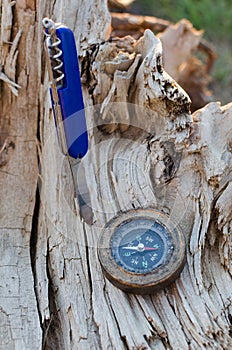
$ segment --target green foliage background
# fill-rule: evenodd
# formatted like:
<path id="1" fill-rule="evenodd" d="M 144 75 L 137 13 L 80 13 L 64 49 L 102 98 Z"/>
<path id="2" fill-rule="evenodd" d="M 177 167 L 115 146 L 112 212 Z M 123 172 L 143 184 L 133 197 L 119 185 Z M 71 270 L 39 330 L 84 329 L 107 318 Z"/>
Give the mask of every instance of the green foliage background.
<path id="1" fill-rule="evenodd" d="M 151 15 L 176 22 L 183 18 L 189 19 L 197 29 L 202 29 L 205 31 L 204 38 L 213 45 L 218 56 L 212 74 L 213 79 L 211 85 L 214 95 L 212 100 L 219 100 L 223 103 L 232 102 L 232 15 L 232 0 L 149 0 L 136 0 L 131 7 L 132 10 L 147 15 Z"/>
<path id="2" fill-rule="evenodd" d="M 134 5 L 139 4 L 143 6 L 144 10 L 148 13 L 152 13 L 156 16 L 171 20 L 175 22 L 183 18 L 188 18 L 197 29 L 205 29 L 207 38 L 212 39 L 219 39 L 223 33 L 226 38 L 231 38 L 232 28 L 232 0 L 159 0 L 137 0 Z"/>

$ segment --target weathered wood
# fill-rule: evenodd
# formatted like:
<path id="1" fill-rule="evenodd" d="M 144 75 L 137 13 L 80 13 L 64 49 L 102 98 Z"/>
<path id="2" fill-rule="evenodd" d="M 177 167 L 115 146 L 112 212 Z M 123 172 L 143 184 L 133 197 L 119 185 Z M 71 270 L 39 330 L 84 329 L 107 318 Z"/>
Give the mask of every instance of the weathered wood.
<path id="1" fill-rule="evenodd" d="M 144 16 L 127 13 L 117 13 L 111 12 L 112 20 L 112 26 L 113 30 L 112 35 L 117 36 L 124 36 L 130 34 L 134 36 L 141 36 L 146 29 L 149 29 L 155 32 L 160 32 L 164 31 L 167 27 L 171 25 L 170 21 L 162 19 L 152 16 Z"/>
<path id="2" fill-rule="evenodd" d="M 34 289 L 34 283 L 30 247 L 30 240 L 34 230 L 32 222 L 35 204 L 38 169 L 37 152 L 37 125 L 39 110 L 39 87 L 41 71 L 40 65 L 41 46 L 37 39 L 36 10 L 32 3 L 30 6 L 22 1 L 14 1 L 2 0 L 1 5 L 1 34 L 0 39 L 1 55 L 0 62 L 2 74 L 0 98 L 0 191 L 1 202 L 0 207 L 1 255 L 0 274 L 0 349 L 41 349 L 42 334 Z M 21 87 L 19 95 L 17 90 L 18 86 Z"/>
<path id="3" fill-rule="evenodd" d="M 85 171 L 94 217 L 92 226 L 82 221 L 72 202 L 73 186 L 69 164 L 59 149 L 50 105 L 49 88 L 46 70 L 40 68 L 41 36 L 37 36 L 31 50 L 33 35 L 36 31 L 33 2 L 17 2 L 15 9 L 15 28 L 24 28 L 18 45 L 17 70 L 1 71 L 22 87 L 17 98 L 13 96 L 6 83 L 2 86 L 1 151 L 1 205 L 1 271 L 0 336 L 3 349 L 9 349 L 87 349 L 230 349 L 232 345 L 230 333 L 231 307 L 231 251 L 232 189 L 231 182 L 232 156 L 231 152 L 232 104 L 222 107 L 217 103 L 211 103 L 191 116 L 189 109 L 189 98 L 181 88 L 162 68 L 162 53 L 160 41 L 149 31 L 138 41 L 128 37 L 107 42 L 110 18 L 105 1 L 89 1 L 85 4 L 79 1 L 64 2 L 50 1 L 45 4 L 38 4 L 36 20 L 41 21 L 43 14 L 61 20 L 74 29 L 79 49 L 90 142 L 89 152 L 82 162 Z M 103 276 L 97 256 L 97 241 L 103 225 L 121 210 L 150 206 L 165 211 L 180 225 L 188 240 L 187 263 L 179 279 L 165 290 L 148 296 L 129 295 L 112 286 Z M 40 186 L 35 211 L 37 172 L 37 154 L 40 161 Z M 36 149 L 37 121 L 38 114 L 40 143 Z M 2 6 L 11 6 L 11 2 L 3 1 Z M 6 65 L 2 55 L 2 67 Z M 23 50 L 27 42 L 28 50 Z"/>
<path id="4" fill-rule="evenodd" d="M 118 36 L 122 37 L 127 35 L 131 35 L 137 38 L 141 37 L 146 29 L 150 29 L 155 33 L 159 33 L 164 31 L 169 27 L 173 25 L 171 22 L 163 19 L 152 16 L 145 16 L 136 14 L 126 13 L 117 13 L 111 12 L 112 20 L 112 31 L 111 36 Z M 207 69 L 207 73 L 210 73 L 217 55 L 214 48 L 208 42 L 201 38 L 198 44 L 198 49 L 205 53 L 207 61 L 206 67 Z"/>
<path id="5" fill-rule="evenodd" d="M 184 88 L 190 96 L 192 101 L 191 110 L 193 111 L 202 107 L 211 100 L 211 93 L 208 88 L 210 77 L 209 75 L 217 56 L 214 49 L 202 37 L 203 31 L 197 31 L 188 20 L 182 20 L 174 25 L 170 21 L 166 21 L 162 19 L 150 16 L 144 16 L 125 13 L 112 13 L 112 26 L 113 30 L 111 35 L 122 37 L 127 35 L 131 35 L 137 39 L 141 37 L 147 28 L 158 34 L 162 42 L 163 46 L 164 58 L 163 62 L 165 70 Z M 204 60 L 197 58 L 197 51 L 203 52 L 206 56 Z"/>

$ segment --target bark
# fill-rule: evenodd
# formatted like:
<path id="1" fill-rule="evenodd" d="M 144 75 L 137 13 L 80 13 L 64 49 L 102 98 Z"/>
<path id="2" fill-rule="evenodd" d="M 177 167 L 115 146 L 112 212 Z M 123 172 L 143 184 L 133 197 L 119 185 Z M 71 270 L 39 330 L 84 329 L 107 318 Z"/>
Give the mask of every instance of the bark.
<path id="1" fill-rule="evenodd" d="M 0 348 L 5 349 L 231 349 L 231 283 L 232 171 L 232 151 L 231 128 L 232 104 L 211 103 L 192 115 L 189 111 L 190 100 L 186 93 L 162 68 L 162 50 L 160 42 L 149 29 L 138 41 L 130 37 L 109 40 L 110 17 L 106 1 L 52 1 L 42 2 L 1 0 L 1 135 L 0 168 L 1 194 L 0 227 L 1 231 Z M 152 295 L 142 296 L 127 294 L 112 286 L 103 276 L 97 256 L 97 241 L 103 225 L 120 211 L 150 206 L 168 213 L 180 225 L 188 240 L 187 262 L 180 277 L 169 287 Z M 55 133 L 50 103 L 48 78 L 42 48 L 41 20 L 45 15 L 65 23 L 74 30 L 79 53 L 89 134 L 90 150 L 81 165 L 85 172 L 94 217 L 92 226 L 81 219 L 73 204 L 73 184 L 68 162 L 60 152 Z"/>

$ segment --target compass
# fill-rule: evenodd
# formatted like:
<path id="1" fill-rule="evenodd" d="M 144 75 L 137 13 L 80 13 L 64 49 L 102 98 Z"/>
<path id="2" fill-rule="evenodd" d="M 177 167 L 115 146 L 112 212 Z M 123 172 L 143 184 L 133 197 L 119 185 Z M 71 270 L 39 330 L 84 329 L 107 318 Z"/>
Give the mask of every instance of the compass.
<path id="1" fill-rule="evenodd" d="M 171 220 L 169 216 L 153 209 L 139 209 L 128 211 L 119 215 L 108 223 L 101 234 L 98 247 L 98 256 L 105 276 L 117 287 L 128 292 L 140 294 L 148 294 L 161 289 L 165 287 L 175 280 L 183 269 L 186 258 L 185 238 L 183 234 L 176 224 Z"/>

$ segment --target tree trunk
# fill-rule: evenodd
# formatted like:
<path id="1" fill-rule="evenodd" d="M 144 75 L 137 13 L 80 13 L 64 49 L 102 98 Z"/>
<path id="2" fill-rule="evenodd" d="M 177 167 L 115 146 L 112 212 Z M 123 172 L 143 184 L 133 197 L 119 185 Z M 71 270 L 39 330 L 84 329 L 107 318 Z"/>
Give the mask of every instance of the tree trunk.
<path id="1" fill-rule="evenodd" d="M 148 29 L 138 41 L 129 37 L 109 40 L 110 18 L 106 0 L 72 1 L 19 1 L 1 0 L 1 96 L 0 170 L 1 192 L 0 227 L 1 231 L 0 298 L 0 349 L 170 349 L 231 349 L 232 295 L 231 291 L 232 165 L 232 104 L 221 107 L 220 103 L 211 103 L 191 116 L 188 96 L 162 68 L 162 53 L 160 41 Z M 164 290 L 145 296 L 128 294 L 116 288 L 103 276 L 97 255 L 97 240 L 105 223 L 122 210 L 152 207 L 169 214 L 180 226 L 187 239 L 187 262 L 179 278 Z M 68 162 L 60 152 L 56 137 L 50 102 L 48 78 L 44 60 L 41 22 L 44 15 L 63 22 L 74 30 L 80 61 L 89 135 L 89 153 L 82 161 L 80 173 L 84 170 L 93 213 L 93 223 L 82 221 L 73 204 L 73 184 Z"/>

